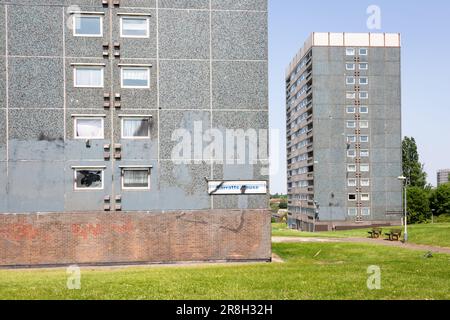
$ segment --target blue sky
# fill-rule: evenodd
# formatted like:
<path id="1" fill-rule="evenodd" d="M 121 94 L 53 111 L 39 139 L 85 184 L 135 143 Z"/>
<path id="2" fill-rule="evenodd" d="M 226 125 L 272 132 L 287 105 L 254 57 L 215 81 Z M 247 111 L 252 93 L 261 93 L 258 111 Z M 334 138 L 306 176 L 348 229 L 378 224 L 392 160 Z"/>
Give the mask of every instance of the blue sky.
<path id="1" fill-rule="evenodd" d="M 421 160 L 425 165 L 429 182 L 436 185 L 436 173 L 438 169 L 450 168 L 450 79 L 450 2 L 442 0 L 419 1 L 383 0 L 366 1 L 362 0 L 317 0 L 313 1 L 295 0 L 269 0 L 269 61 L 270 127 L 281 131 L 278 151 L 273 150 L 276 145 L 272 142 L 271 152 L 280 154 L 279 170 L 272 168 L 271 193 L 286 193 L 285 114 L 285 96 L 284 79 L 286 66 L 301 47 L 311 32 L 402 32 L 402 88 L 403 110 L 403 135 L 415 137 L 418 144 Z M 366 11 L 369 5 L 378 5 L 381 9 L 381 30 L 368 30 L 366 22 L 368 18 Z"/>

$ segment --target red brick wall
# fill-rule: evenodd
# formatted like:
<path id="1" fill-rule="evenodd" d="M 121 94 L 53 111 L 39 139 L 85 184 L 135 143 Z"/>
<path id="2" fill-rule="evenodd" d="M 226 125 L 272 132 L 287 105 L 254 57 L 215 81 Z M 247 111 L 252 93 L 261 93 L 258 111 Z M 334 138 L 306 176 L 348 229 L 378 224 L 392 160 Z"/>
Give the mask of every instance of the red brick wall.
<path id="1" fill-rule="evenodd" d="M 263 210 L 216 210 L 212 211 L 197 211 L 154 213 L 72 213 L 28 214 L 15 215 L 11 214 L 0 215 L 0 266 L 21 266 L 75 264 L 131 263 L 141 262 L 146 263 L 156 263 L 190 261 L 238 260 L 268 260 L 271 256 L 271 245 L 270 212 Z"/>

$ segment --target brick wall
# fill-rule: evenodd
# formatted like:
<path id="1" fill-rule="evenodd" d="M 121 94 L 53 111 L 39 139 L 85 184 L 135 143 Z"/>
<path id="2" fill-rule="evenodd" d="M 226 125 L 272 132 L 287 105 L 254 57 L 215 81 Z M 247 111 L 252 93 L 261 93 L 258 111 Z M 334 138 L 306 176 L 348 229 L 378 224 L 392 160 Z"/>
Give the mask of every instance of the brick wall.
<path id="1" fill-rule="evenodd" d="M 0 266 L 27 266 L 76 264 L 156 263 L 192 261 L 239 260 L 269 260 L 271 256 L 271 245 L 270 212 L 263 210 L 217 210 L 213 211 L 197 211 L 154 213 L 60 213 L 38 214 L 8 214 L 0 215 Z"/>

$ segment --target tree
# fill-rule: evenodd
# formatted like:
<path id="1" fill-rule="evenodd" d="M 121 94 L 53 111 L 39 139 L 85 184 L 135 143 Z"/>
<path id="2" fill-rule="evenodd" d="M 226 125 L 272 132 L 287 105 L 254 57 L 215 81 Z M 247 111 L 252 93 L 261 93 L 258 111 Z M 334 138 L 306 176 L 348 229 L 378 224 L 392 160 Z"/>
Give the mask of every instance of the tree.
<path id="1" fill-rule="evenodd" d="M 424 171 L 424 165 L 420 161 L 416 142 L 413 137 L 405 137 L 402 144 L 403 168 L 403 175 L 408 178 L 408 185 L 421 188 L 425 188 L 426 184 L 427 175 Z"/>
<path id="2" fill-rule="evenodd" d="M 431 210 L 430 212 L 429 194 L 426 190 L 419 187 L 409 187 L 407 194 L 409 223 L 422 223 L 426 221 L 428 216 L 430 215 Z"/>
<path id="3" fill-rule="evenodd" d="M 449 214 L 450 214 L 450 183 L 446 183 L 448 184 L 443 184 L 433 190 L 430 199 L 431 205 L 431 209 L 433 209 L 436 215 Z"/>

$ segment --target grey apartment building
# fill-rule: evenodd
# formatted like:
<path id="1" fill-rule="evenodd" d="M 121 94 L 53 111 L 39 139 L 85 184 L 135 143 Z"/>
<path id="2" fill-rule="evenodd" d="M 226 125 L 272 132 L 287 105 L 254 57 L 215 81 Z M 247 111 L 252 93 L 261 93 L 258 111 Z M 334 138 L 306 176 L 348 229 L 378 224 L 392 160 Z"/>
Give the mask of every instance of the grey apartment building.
<path id="1" fill-rule="evenodd" d="M 397 224 L 401 223 L 402 185 L 398 178 L 402 174 L 401 159 L 401 48 L 400 34 L 352 33 L 313 33 L 288 67 L 286 75 L 287 109 L 287 131 L 289 227 L 307 231 L 317 231 Z"/>
<path id="2" fill-rule="evenodd" d="M 206 156 L 202 151 L 211 139 L 200 139 L 200 146 L 189 136 L 200 126 L 200 138 L 207 128 L 225 134 L 226 129 L 263 131 L 268 129 L 267 50 L 267 0 L 39 0 L 0 0 L 0 266 L 34 265 L 198 261 L 269 260 L 271 256 L 267 156 L 262 155 L 256 162 L 236 163 Z M 172 154 L 182 138 L 189 142 L 181 161 Z M 259 136 L 258 145 L 267 143 L 267 137 Z"/>
<path id="3" fill-rule="evenodd" d="M 450 169 L 442 169 L 444 170 L 439 170 L 437 174 L 437 185 L 439 186 L 443 184 L 449 183 L 450 181 Z"/>

